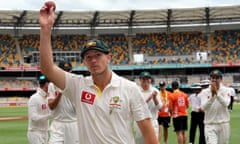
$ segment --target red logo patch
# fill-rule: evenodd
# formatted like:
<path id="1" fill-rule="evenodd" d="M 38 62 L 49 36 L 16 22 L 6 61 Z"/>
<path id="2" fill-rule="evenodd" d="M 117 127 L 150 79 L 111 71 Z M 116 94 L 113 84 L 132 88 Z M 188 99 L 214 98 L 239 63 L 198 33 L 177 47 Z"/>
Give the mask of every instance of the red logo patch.
<path id="1" fill-rule="evenodd" d="M 83 91 L 82 94 L 81 98 L 81 102 L 88 103 L 89 104 L 93 104 L 96 96 L 95 94 L 85 91 Z"/>
<path id="2" fill-rule="evenodd" d="M 42 110 L 44 110 L 48 107 L 47 106 L 46 104 L 42 104 Z"/>

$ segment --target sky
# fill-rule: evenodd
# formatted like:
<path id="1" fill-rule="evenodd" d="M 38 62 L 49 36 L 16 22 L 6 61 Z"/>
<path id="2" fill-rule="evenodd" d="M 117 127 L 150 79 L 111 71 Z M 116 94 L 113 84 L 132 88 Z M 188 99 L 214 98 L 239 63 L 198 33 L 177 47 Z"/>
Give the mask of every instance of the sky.
<path id="1" fill-rule="evenodd" d="M 181 8 L 193 8 L 202 7 L 225 6 L 233 6 L 237 5 L 240 6 L 240 0 L 53 0 L 56 4 L 57 10 L 72 11 L 93 11 L 97 10 L 102 11 L 128 10 L 145 10 L 158 9 Z M 0 10 L 39 10 L 42 6 L 46 0 L 0 0 L 1 4 L 0 5 Z"/>

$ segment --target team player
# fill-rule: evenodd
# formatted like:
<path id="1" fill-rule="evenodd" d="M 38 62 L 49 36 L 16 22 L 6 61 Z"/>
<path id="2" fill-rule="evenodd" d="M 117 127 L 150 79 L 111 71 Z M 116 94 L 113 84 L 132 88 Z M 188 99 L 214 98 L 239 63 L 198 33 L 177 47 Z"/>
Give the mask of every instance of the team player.
<path id="1" fill-rule="evenodd" d="M 40 9 L 40 46 L 39 50 L 40 54 L 40 64 L 41 70 L 56 86 L 62 90 L 62 94 L 68 97 L 75 107 L 78 121 L 79 139 L 81 143 L 86 144 L 134 144 L 134 139 L 132 131 L 132 120 L 136 121 L 143 135 L 145 144 L 157 144 L 157 141 L 151 121 L 151 115 L 147 105 L 137 84 L 121 77 L 114 73 L 109 67 L 111 60 L 111 55 L 109 51 L 109 47 L 102 41 L 98 40 L 91 40 L 86 43 L 82 49 L 81 54 L 82 61 L 90 73 L 90 76 L 86 76 L 74 74 L 62 70 L 58 66 L 54 65 L 51 46 L 51 31 L 54 24 L 54 10 L 53 6 L 49 11 L 46 4 Z"/>
<path id="2" fill-rule="evenodd" d="M 153 78 L 149 72 L 145 71 L 144 71 L 142 72 L 141 72 L 139 77 L 140 81 L 140 87 L 142 94 L 143 92 L 144 98 L 145 100 L 148 105 L 148 107 L 152 115 L 152 119 L 151 119 L 154 129 L 156 137 L 158 137 L 158 121 L 157 123 L 158 112 L 161 108 L 162 107 L 162 103 L 160 99 L 160 97 L 159 90 L 152 85 L 152 80 Z M 138 127 L 135 127 L 136 133 L 135 137 L 136 141 L 136 144 L 142 144 L 144 143 L 142 135 Z"/>
<path id="3" fill-rule="evenodd" d="M 199 95 L 201 99 L 201 108 L 204 110 L 205 114 L 204 120 L 205 130 L 205 134 L 206 144 L 227 144 L 229 143 L 230 131 L 230 126 L 229 121 L 230 123 L 230 117 L 228 109 L 228 106 L 230 102 L 230 93 L 229 88 L 224 86 L 222 83 L 222 79 L 223 75 L 221 71 L 217 70 L 213 70 L 210 74 L 210 84 L 209 88 L 204 89 Z"/>
<path id="4" fill-rule="evenodd" d="M 171 99 L 171 92 L 167 91 L 166 88 L 166 83 L 164 81 L 160 81 L 159 84 L 160 90 L 160 94 L 161 100 L 163 104 L 162 108 L 159 110 L 158 115 L 159 132 L 159 134 L 158 139 L 160 143 L 161 139 L 161 135 L 163 134 L 163 139 L 164 144 L 167 144 L 168 138 L 168 129 L 170 125 L 171 117 L 169 105 L 169 103 Z M 162 132 L 163 130 L 163 133 Z"/>
<path id="5" fill-rule="evenodd" d="M 51 113 L 53 118 L 53 120 L 50 127 L 50 135 L 49 144 L 77 144 L 79 143 L 78 136 L 79 138 L 77 122 L 76 113 L 75 107 L 73 105 L 70 101 L 68 97 L 62 95 L 61 91 L 52 83 L 49 84 L 48 93 L 49 91 L 48 102 L 49 108 L 51 109 Z M 70 72 L 72 71 L 72 67 L 71 63 L 66 61 L 67 60 L 61 60 L 58 65 L 59 67 L 65 71 Z"/>
<path id="6" fill-rule="evenodd" d="M 51 115 L 48 107 L 47 100 L 47 94 L 49 81 L 48 80 L 44 75 L 41 75 L 38 79 L 39 87 L 36 92 L 30 98 L 28 102 L 28 131 L 27 135 L 29 143 L 30 144 L 47 144 L 48 139 L 48 135 L 49 119 Z"/>
<path id="7" fill-rule="evenodd" d="M 187 109 L 189 105 L 188 96 L 188 95 L 183 92 L 179 89 L 179 84 L 177 81 L 173 81 L 172 84 L 173 93 L 172 94 L 172 100 L 170 101 L 170 105 L 172 113 L 173 123 L 175 133 L 176 132 L 178 144 L 186 144 L 187 140 L 187 133 L 186 135 L 187 127 L 187 114 L 188 116 Z"/>

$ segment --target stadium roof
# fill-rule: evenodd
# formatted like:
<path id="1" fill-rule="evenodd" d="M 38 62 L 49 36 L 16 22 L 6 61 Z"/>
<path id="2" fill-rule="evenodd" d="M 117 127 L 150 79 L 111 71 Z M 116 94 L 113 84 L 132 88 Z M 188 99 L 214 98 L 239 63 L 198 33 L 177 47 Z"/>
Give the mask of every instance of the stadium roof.
<path id="1" fill-rule="evenodd" d="M 170 29 L 173 27 L 181 27 L 185 25 L 192 26 L 196 25 L 209 26 L 229 24 L 240 24 L 240 6 L 228 6 L 226 7 L 206 7 L 200 8 L 178 9 L 172 9 L 150 10 L 139 10 L 117 11 L 84 11 L 86 12 L 78 11 L 56 11 L 56 18 L 54 26 L 57 28 L 61 27 L 62 28 L 73 27 L 84 28 L 111 27 L 124 27 L 128 28 L 152 26 L 163 27 Z M 10 11 L 2 10 L 0 13 L 0 27 L 20 28 L 35 27 L 39 27 L 39 11 Z"/>

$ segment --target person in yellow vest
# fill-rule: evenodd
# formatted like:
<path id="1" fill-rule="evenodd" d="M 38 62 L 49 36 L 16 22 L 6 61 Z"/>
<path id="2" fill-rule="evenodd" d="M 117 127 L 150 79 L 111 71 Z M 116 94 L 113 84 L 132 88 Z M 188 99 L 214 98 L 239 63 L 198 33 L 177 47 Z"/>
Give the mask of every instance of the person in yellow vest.
<path id="1" fill-rule="evenodd" d="M 160 94 L 161 100 L 163 104 L 162 108 L 158 111 L 158 118 L 159 130 L 159 134 L 158 139 L 160 143 L 163 134 L 163 140 L 164 144 L 167 144 L 168 142 L 168 129 L 170 125 L 171 119 L 171 115 L 169 105 L 169 103 L 171 99 L 171 92 L 166 90 L 166 83 L 164 81 L 160 81 L 159 84 L 160 90 Z"/>

